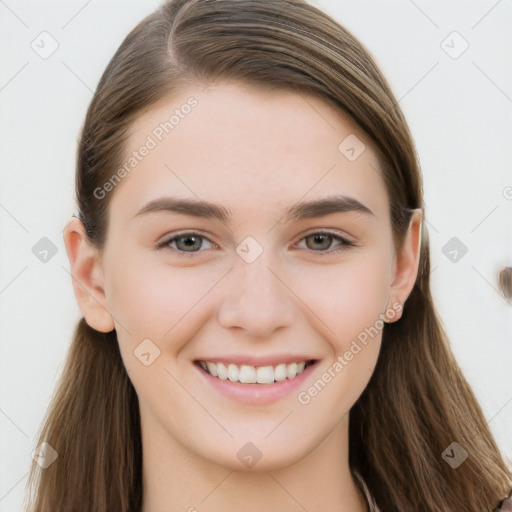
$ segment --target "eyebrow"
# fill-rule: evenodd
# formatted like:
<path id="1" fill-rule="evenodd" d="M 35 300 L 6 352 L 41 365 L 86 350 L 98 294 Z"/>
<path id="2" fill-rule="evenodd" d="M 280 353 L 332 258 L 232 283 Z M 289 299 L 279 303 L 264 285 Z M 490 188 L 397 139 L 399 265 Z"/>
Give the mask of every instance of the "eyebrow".
<path id="1" fill-rule="evenodd" d="M 165 197 L 150 201 L 137 212 L 135 217 L 154 212 L 172 212 L 202 218 L 215 219 L 228 224 L 232 217 L 231 210 L 217 203 L 195 199 Z M 374 212 L 368 207 L 355 198 L 341 195 L 337 195 L 320 199 L 297 203 L 287 210 L 282 216 L 285 222 L 289 222 L 325 216 L 334 213 L 357 212 L 375 216 Z"/>

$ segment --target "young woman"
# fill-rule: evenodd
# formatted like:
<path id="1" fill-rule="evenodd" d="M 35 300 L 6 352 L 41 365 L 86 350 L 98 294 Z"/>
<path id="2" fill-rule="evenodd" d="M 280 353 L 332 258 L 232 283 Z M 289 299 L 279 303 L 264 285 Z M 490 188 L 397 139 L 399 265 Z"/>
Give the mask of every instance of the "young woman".
<path id="1" fill-rule="evenodd" d="M 64 372 L 40 436 L 44 464 L 34 462 L 30 478 L 29 512 L 296 511 L 477 512 L 507 509 L 512 476 L 493 439 L 480 408 L 455 361 L 433 305 L 429 284 L 429 245 L 423 219 L 422 182 L 414 147 L 405 119 L 387 83 L 364 47 L 331 17 L 301 0 L 172 0 L 141 22 L 126 38 L 104 72 L 88 110 L 79 145 L 76 180 L 78 212 L 63 232 L 82 318 L 77 327 Z"/>

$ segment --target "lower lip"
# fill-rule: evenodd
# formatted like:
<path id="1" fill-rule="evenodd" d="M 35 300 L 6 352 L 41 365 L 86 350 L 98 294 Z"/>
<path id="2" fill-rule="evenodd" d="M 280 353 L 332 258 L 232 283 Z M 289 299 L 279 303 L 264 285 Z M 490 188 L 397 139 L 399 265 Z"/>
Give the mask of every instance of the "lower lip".
<path id="1" fill-rule="evenodd" d="M 223 380 L 208 373 L 201 367 L 195 364 L 195 366 L 205 380 L 208 385 L 222 394 L 241 403 L 253 405 L 266 404 L 277 401 L 290 394 L 302 385 L 314 369 L 316 362 L 307 366 L 303 372 L 292 379 L 286 379 L 282 381 L 271 384 L 245 384 L 228 380 Z"/>

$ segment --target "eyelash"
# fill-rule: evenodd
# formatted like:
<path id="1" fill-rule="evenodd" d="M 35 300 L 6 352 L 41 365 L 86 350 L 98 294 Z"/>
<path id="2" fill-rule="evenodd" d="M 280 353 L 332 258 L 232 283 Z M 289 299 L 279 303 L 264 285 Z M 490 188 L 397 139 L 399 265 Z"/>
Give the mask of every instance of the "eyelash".
<path id="1" fill-rule="evenodd" d="M 157 250 L 168 249 L 176 253 L 180 257 L 192 257 L 204 251 L 200 250 L 187 252 L 171 247 L 170 244 L 182 238 L 192 237 L 196 237 L 207 240 L 214 245 L 216 245 L 205 236 L 197 232 L 183 232 L 177 234 L 160 242 L 157 242 L 156 246 Z M 312 236 L 321 235 L 328 236 L 340 242 L 338 249 L 317 250 L 309 249 L 305 249 L 319 256 L 341 252 L 356 246 L 356 244 L 332 232 L 322 230 L 309 233 L 300 239 L 299 243 Z"/>

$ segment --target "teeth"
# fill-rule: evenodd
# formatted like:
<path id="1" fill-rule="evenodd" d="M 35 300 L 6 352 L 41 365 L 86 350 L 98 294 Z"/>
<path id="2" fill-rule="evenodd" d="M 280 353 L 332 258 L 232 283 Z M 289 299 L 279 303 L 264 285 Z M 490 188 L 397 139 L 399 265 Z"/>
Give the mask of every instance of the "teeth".
<path id="1" fill-rule="evenodd" d="M 217 369 L 218 378 L 222 379 L 223 380 L 227 380 L 228 376 L 227 369 L 222 363 L 219 363 L 216 365 Z"/>
<path id="2" fill-rule="evenodd" d="M 240 365 L 208 362 L 200 360 L 200 364 L 209 374 L 222 380 L 229 380 L 232 382 L 238 382 L 248 384 L 256 383 L 263 384 L 271 384 L 275 382 L 280 382 L 286 379 L 292 379 L 304 371 L 306 366 L 306 361 L 287 364 L 282 363 L 275 366 L 266 366 L 256 367 L 248 365 Z"/>
<path id="3" fill-rule="evenodd" d="M 240 372 L 239 367 L 233 364 L 229 364 L 227 372 L 228 379 L 233 382 L 235 382 L 239 381 L 239 374 Z"/>
<path id="4" fill-rule="evenodd" d="M 263 367 L 258 367 L 257 370 L 257 382 L 261 384 L 270 384 L 274 382 L 274 371 L 272 366 L 265 366 Z"/>
<path id="5" fill-rule="evenodd" d="M 285 364 L 280 364 L 275 367 L 274 372 L 274 377 L 277 382 L 285 380 L 287 377 L 287 365 Z"/>
<path id="6" fill-rule="evenodd" d="M 207 364 L 207 369 L 210 374 L 216 377 L 218 376 L 216 364 L 210 362 L 208 363 Z M 204 369 L 204 366 L 203 367 Z"/>
<path id="7" fill-rule="evenodd" d="M 245 365 L 240 366 L 239 381 L 242 383 L 256 383 L 257 381 L 257 372 L 255 368 L 251 366 Z"/>
<path id="8" fill-rule="evenodd" d="M 292 363 L 288 365 L 287 366 L 287 378 L 290 379 L 294 377 L 297 373 L 297 363 Z"/>

